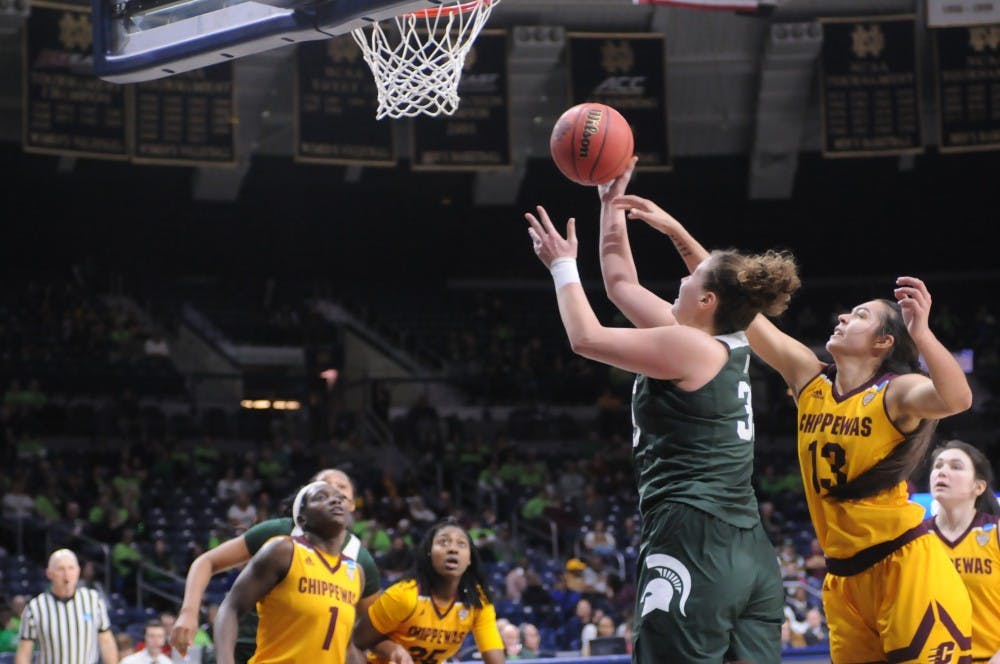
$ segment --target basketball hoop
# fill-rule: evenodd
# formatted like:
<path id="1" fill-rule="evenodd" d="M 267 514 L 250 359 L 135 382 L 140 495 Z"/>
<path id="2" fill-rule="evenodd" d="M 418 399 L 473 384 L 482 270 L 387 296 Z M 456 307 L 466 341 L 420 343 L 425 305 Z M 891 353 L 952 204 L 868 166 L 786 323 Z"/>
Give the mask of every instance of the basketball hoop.
<path id="1" fill-rule="evenodd" d="M 493 8 L 501 0 L 473 0 L 464 2 L 446 2 L 438 7 L 415 11 L 394 18 L 396 31 L 387 30 L 378 22 L 373 23 L 368 32 L 366 28 L 353 29 L 352 34 L 372 72 L 378 91 L 377 119 L 411 117 L 422 114 L 432 116 L 454 114 L 459 104 L 458 87 L 466 57 L 474 41 L 485 24 Z M 386 27 L 392 26 L 387 20 Z"/>

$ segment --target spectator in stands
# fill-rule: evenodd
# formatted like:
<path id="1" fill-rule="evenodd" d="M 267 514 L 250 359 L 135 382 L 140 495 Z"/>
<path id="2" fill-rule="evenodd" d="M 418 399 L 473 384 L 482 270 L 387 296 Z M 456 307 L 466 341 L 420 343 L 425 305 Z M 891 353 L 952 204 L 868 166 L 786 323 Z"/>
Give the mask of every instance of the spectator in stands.
<path id="1" fill-rule="evenodd" d="M 527 585 L 526 575 L 530 565 L 529 560 L 525 557 L 521 557 L 514 566 L 512 566 L 505 576 L 505 597 L 514 601 L 521 601 L 523 593 Z"/>
<path id="2" fill-rule="evenodd" d="M 561 628 L 560 633 L 560 648 L 566 650 L 580 647 L 580 641 L 584 628 L 593 622 L 594 614 L 591 603 L 587 599 L 581 598 L 575 604 L 572 614 L 565 622 Z"/>
<path id="3" fill-rule="evenodd" d="M 80 503 L 74 500 L 70 500 L 65 504 L 63 517 L 53 524 L 52 533 L 53 543 L 63 548 L 78 549 L 82 543 L 82 538 L 90 535 L 90 524 L 82 517 Z"/>
<path id="4" fill-rule="evenodd" d="M 601 555 L 613 553 L 616 551 L 616 543 L 614 535 L 608 532 L 604 519 L 596 519 L 593 523 L 593 527 L 587 531 L 584 537 L 583 544 L 585 549 L 591 552 Z"/>
<path id="5" fill-rule="evenodd" d="M 97 576 L 97 568 L 93 560 L 88 559 L 83 563 L 78 587 L 91 589 L 97 591 L 107 603 L 109 596 L 109 591 L 103 582 Z"/>
<path id="6" fill-rule="evenodd" d="M 393 536 L 390 550 L 379 558 L 380 567 L 387 583 L 394 583 L 401 578 L 414 563 L 413 550 L 401 535 L 397 534 Z"/>
<path id="7" fill-rule="evenodd" d="M 422 529 L 434 523 L 438 518 L 434 511 L 427 507 L 422 496 L 418 495 L 409 496 L 406 500 L 409 507 L 409 516 L 418 527 Z"/>
<path id="8" fill-rule="evenodd" d="M 531 607 L 536 614 L 543 615 L 551 611 L 555 604 L 555 600 L 550 593 L 545 587 L 539 573 L 533 568 L 529 568 L 525 571 L 524 580 L 524 586 L 521 596 L 521 601 L 526 607 Z"/>
<path id="9" fill-rule="evenodd" d="M 12 629 L 16 631 L 20 630 L 21 618 L 22 614 L 27 602 L 27 596 L 20 594 L 15 594 L 10 598 L 9 605 L 10 615 L 8 620 L 3 624 L 5 629 Z"/>
<path id="10" fill-rule="evenodd" d="M 119 662 L 135 652 L 135 645 L 132 636 L 125 632 L 121 632 L 115 635 L 115 639 L 118 651 Z"/>
<path id="11" fill-rule="evenodd" d="M 793 629 L 791 617 L 786 615 L 785 619 L 781 627 L 781 638 L 782 648 L 799 648 L 807 646 L 803 634 Z"/>
<path id="12" fill-rule="evenodd" d="M 499 626 L 499 631 L 503 644 L 505 658 L 509 661 L 521 659 L 521 654 L 523 647 L 520 638 L 519 628 L 507 620 L 503 625 Z"/>
<path id="13" fill-rule="evenodd" d="M 804 563 L 804 568 L 808 578 L 817 581 L 821 583 L 826 574 L 827 570 L 826 560 L 817 538 L 812 538 L 810 545 L 810 552 Z"/>
<path id="14" fill-rule="evenodd" d="M 234 532 L 238 535 L 243 533 L 257 522 L 257 511 L 255 506 L 251 502 L 250 495 L 243 490 L 237 494 L 236 498 L 227 511 L 227 519 Z"/>
<path id="15" fill-rule="evenodd" d="M 829 630 L 826 624 L 821 610 L 817 608 L 813 608 L 808 610 L 805 617 L 806 629 L 804 633 L 805 645 L 812 646 L 824 644 L 829 641 Z"/>
<path id="16" fill-rule="evenodd" d="M 96 591 L 77 588 L 80 569 L 75 553 L 66 549 L 59 549 L 50 555 L 46 574 L 51 583 L 50 589 L 30 600 L 24 610 L 19 633 L 20 641 L 14 660 L 15 664 L 30 664 L 33 650 L 38 647 L 38 664 L 92 664 L 100 658 L 101 664 L 118 664 L 117 646 L 113 635 L 106 605 Z"/>
<path id="17" fill-rule="evenodd" d="M 782 544 L 778 552 L 778 556 L 782 577 L 786 581 L 800 581 L 804 579 L 804 558 L 798 553 L 792 540 L 786 539 Z"/>
<path id="18" fill-rule="evenodd" d="M 235 500 L 242 486 L 241 480 L 237 478 L 235 468 L 231 466 L 228 466 L 223 477 L 218 481 L 216 489 L 216 496 L 222 501 L 227 503 Z"/>
<path id="19" fill-rule="evenodd" d="M 7 605 L 0 607 L 0 653 L 12 652 L 16 651 L 18 644 L 18 634 L 19 628 L 11 628 L 11 607 Z"/>
<path id="20" fill-rule="evenodd" d="M 580 471 L 580 463 L 574 459 L 567 460 L 567 461 L 559 474 L 559 478 L 557 482 L 559 495 L 564 499 L 576 504 L 583 497 L 587 480 Z"/>
<path id="21" fill-rule="evenodd" d="M 26 487 L 26 479 L 22 476 L 15 476 L 11 483 L 9 488 L 2 498 L 2 512 L 4 520 L 9 521 L 22 520 L 26 525 L 35 515 L 35 501 L 29 493 Z"/>
<path id="22" fill-rule="evenodd" d="M 782 515 L 776 511 L 774 503 L 769 500 L 762 500 L 758 507 L 762 525 L 769 538 L 773 543 L 782 540 L 784 529 L 784 519 Z"/>
<path id="23" fill-rule="evenodd" d="M 255 495 L 262 489 L 262 484 L 256 473 L 252 464 L 249 463 L 244 466 L 238 479 L 239 485 L 237 492 L 237 497 L 239 493 L 244 493 L 251 497 Z"/>
<path id="24" fill-rule="evenodd" d="M 117 581 L 116 588 L 132 597 L 136 589 L 136 576 L 138 567 L 142 560 L 143 556 L 136 541 L 136 532 L 130 528 L 126 528 L 122 533 L 122 539 L 114 544 L 111 553 L 112 566 L 116 574 Z"/>
<path id="25" fill-rule="evenodd" d="M 167 632 L 163 623 L 157 620 L 146 622 L 144 633 L 143 648 L 121 660 L 122 664 L 173 664 L 170 656 L 163 651 L 166 644 Z"/>
<path id="26" fill-rule="evenodd" d="M 473 518 L 469 526 L 469 534 L 475 544 L 479 550 L 484 562 L 496 562 L 497 558 L 494 548 L 497 542 L 497 536 L 494 529 L 495 523 L 495 518 L 490 510 L 484 510 L 484 518 Z M 491 519 L 492 523 L 488 523 L 485 519 Z"/>
<path id="27" fill-rule="evenodd" d="M 590 516 L 592 520 L 606 520 L 609 513 L 609 508 L 607 499 L 597 489 L 594 483 L 591 482 L 586 485 L 583 497 L 576 502 L 576 509 L 577 513 L 582 516 Z"/>
<path id="28" fill-rule="evenodd" d="M 811 606 L 805 584 L 799 583 L 791 591 L 786 600 L 787 606 L 793 610 L 796 620 L 800 621 L 804 620 L 807 613 Z"/>
<path id="29" fill-rule="evenodd" d="M 609 615 L 605 614 L 602 609 L 595 609 L 592 621 L 583 627 L 581 634 L 581 655 L 585 657 L 590 657 L 590 642 L 595 638 L 602 638 L 614 636 L 616 631 L 616 627 L 613 618 Z"/>

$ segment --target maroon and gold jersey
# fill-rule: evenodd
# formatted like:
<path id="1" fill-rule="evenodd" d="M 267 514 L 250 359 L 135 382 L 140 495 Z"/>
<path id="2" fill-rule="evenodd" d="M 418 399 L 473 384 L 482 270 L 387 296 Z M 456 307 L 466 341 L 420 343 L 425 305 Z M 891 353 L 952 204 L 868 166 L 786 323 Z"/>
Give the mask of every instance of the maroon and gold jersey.
<path id="1" fill-rule="evenodd" d="M 441 607 L 429 596 L 420 593 L 416 581 L 402 580 L 387 588 L 369 608 L 369 616 L 375 629 L 406 649 L 417 663 L 440 664 L 456 653 L 471 630 L 480 652 L 503 649 L 503 644 L 498 631 L 494 606 L 481 597 L 484 605 L 480 608 L 466 606 L 455 600 L 449 606 Z M 382 663 L 387 661 L 369 652 L 368 661 Z"/>
<path id="2" fill-rule="evenodd" d="M 343 664 L 355 621 L 356 604 L 361 596 L 364 580 L 363 572 L 356 562 L 342 554 L 332 557 L 312 547 L 305 538 L 291 538 L 294 544 L 292 560 L 287 574 L 257 605 L 259 620 L 256 651 L 249 664 L 292 664 L 296 662 L 323 662 L 327 664 Z"/>
<path id="3" fill-rule="evenodd" d="M 886 411 L 885 396 L 894 374 L 883 375 L 845 395 L 836 394 L 832 364 L 806 385 L 798 396 L 798 453 L 809 511 L 819 541 L 826 556 L 832 558 L 850 558 L 861 551 L 880 543 L 891 541 L 920 524 L 925 516 L 924 508 L 911 501 L 904 481 L 871 497 L 858 500 L 838 501 L 827 495 L 830 488 L 853 479 L 886 457 L 906 437 L 893 424 Z"/>
<path id="4" fill-rule="evenodd" d="M 987 661 L 1000 650 L 1000 539 L 997 516 L 978 513 L 967 531 L 954 541 L 947 540 L 937 529 L 934 518 L 927 519 L 927 524 L 938 536 L 945 545 L 946 551 L 968 590 L 973 608 L 973 661 Z"/>

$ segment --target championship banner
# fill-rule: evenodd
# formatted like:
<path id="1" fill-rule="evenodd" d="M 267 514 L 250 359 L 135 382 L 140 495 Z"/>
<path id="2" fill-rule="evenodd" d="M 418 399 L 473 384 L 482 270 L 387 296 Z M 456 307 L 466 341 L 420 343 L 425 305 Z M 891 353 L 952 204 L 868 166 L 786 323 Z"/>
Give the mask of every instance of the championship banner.
<path id="1" fill-rule="evenodd" d="M 138 83 L 135 87 L 135 135 L 133 143 L 133 162 L 138 163 L 186 166 L 231 166 L 237 163 L 235 128 L 237 121 L 233 62 L 227 62 L 196 70 L 180 73 L 167 77 Z"/>
<path id="2" fill-rule="evenodd" d="M 32 2 L 30 15 L 24 31 L 24 48 L 22 141 L 24 151 L 30 152 L 124 160 L 128 158 L 128 88 L 100 80 L 93 72 L 91 10 L 79 6 L 37 2 Z"/>
<path id="3" fill-rule="evenodd" d="M 321 41 L 311 41 L 298 44 L 296 56 L 297 65 L 294 118 L 294 161 L 309 163 L 354 164 L 373 166 L 394 166 L 396 162 L 393 122 L 376 120 L 377 90 L 370 70 L 352 36 L 348 34 Z"/>
<path id="4" fill-rule="evenodd" d="M 995 25 L 934 29 L 940 132 L 940 151 L 945 152 L 958 152 L 1000 149 L 1000 24 Z"/>
<path id="5" fill-rule="evenodd" d="M 416 116 L 413 120 L 412 170 L 497 170 L 510 168 L 512 164 L 510 143 L 509 98 L 507 65 L 508 33 L 503 30 L 484 30 L 474 43 L 466 59 L 458 88 L 460 99 L 459 107 L 453 115 L 436 117 Z"/>
<path id="6" fill-rule="evenodd" d="M 635 140 L 635 153 L 644 171 L 671 170 L 670 158 L 665 73 L 665 47 L 662 34 L 647 34 L 625 33 L 620 34 L 570 33 L 568 39 L 570 82 L 570 106 L 585 102 L 600 102 L 618 110 L 631 125 Z"/>
<path id="7" fill-rule="evenodd" d="M 890 16 L 828 19 L 821 19 L 823 38 L 821 61 L 821 104 L 824 156 L 831 157 L 911 154 L 923 152 L 919 82 L 916 55 L 915 22 L 912 16 Z"/>

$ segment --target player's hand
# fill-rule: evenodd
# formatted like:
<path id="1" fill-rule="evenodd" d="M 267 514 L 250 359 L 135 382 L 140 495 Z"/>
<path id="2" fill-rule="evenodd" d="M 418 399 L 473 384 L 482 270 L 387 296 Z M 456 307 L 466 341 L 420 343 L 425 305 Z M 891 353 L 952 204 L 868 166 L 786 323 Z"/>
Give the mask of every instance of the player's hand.
<path id="1" fill-rule="evenodd" d="M 570 218 L 567 223 L 567 233 L 565 239 L 554 227 L 545 209 L 541 206 L 537 206 L 538 217 L 529 212 L 524 214 L 529 224 L 528 233 L 532 240 L 535 253 L 547 268 L 551 268 L 552 262 L 558 258 L 567 257 L 575 259 L 577 255 L 577 240 L 575 228 L 575 219 Z"/>
<path id="2" fill-rule="evenodd" d="M 989 659 L 987 664 L 1000 664 L 1000 651 L 996 653 Z"/>
<path id="3" fill-rule="evenodd" d="M 897 277 L 894 294 L 901 309 L 903 320 L 912 338 L 916 341 L 929 330 L 928 320 L 932 301 L 930 294 L 923 281 L 917 278 L 908 276 Z"/>
<path id="4" fill-rule="evenodd" d="M 172 648 L 175 648 L 181 656 L 185 656 L 188 649 L 191 645 L 198 629 L 197 620 L 197 612 L 193 617 L 187 612 L 181 611 L 177 618 L 169 636 L 169 642 Z"/>
<path id="5" fill-rule="evenodd" d="M 681 226 L 676 219 L 651 200 L 635 195 L 619 195 L 612 200 L 612 205 L 618 209 L 625 210 L 628 219 L 640 219 L 656 230 L 667 235 Z"/>
<path id="6" fill-rule="evenodd" d="M 393 650 L 389 660 L 393 664 L 415 664 L 410 653 L 400 646 Z"/>
<path id="7" fill-rule="evenodd" d="M 630 158 L 628 165 L 622 175 L 608 183 L 601 184 L 597 186 L 599 197 L 602 203 L 606 203 L 611 201 L 617 196 L 623 195 L 634 171 L 638 158 L 634 156 Z"/>

